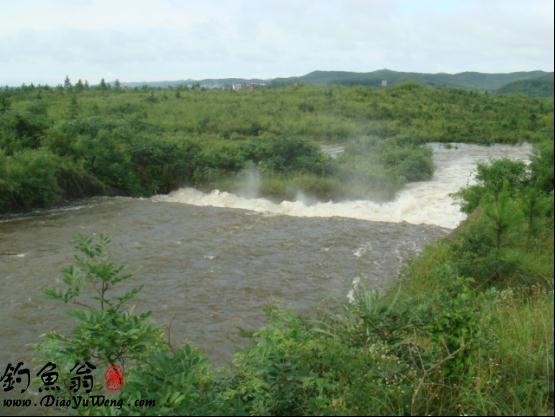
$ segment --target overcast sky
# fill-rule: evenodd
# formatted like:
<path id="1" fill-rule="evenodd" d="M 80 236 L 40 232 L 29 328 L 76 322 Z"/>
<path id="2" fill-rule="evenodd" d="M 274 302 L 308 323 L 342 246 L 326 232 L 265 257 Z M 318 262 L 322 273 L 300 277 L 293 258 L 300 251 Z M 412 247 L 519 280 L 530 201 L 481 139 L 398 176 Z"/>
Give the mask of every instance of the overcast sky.
<path id="1" fill-rule="evenodd" d="M 507 72 L 539 69 L 553 72 L 553 26 L 554 12 L 552 0 L 245 0 L 16 0 L 0 0 L 0 85 L 18 85 L 26 83 L 60 84 L 67 74 L 72 80 L 85 79 L 94 84 L 101 80 L 143 81 L 237 77 L 269 77 L 301 75 L 314 70 L 341 70 L 365 72 L 386 68 L 401 71 L 432 72 Z"/>

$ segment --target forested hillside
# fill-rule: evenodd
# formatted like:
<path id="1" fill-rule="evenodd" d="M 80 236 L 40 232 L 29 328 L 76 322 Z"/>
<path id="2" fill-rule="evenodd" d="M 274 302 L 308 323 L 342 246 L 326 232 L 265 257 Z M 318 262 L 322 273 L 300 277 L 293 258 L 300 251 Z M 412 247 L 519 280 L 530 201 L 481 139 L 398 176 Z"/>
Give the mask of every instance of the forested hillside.
<path id="1" fill-rule="evenodd" d="M 553 92 L 554 82 L 553 73 L 538 77 L 525 80 L 520 80 L 509 83 L 500 88 L 497 92 L 501 94 L 509 94 L 516 93 L 531 96 L 553 96 Z"/>

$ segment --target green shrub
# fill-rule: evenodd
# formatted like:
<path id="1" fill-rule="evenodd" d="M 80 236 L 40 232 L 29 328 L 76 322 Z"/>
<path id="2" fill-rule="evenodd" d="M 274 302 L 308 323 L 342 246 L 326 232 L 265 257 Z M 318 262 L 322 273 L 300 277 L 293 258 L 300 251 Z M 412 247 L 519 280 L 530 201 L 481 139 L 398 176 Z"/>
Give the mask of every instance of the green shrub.
<path id="1" fill-rule="evenodd" d="M 7 158 L 5 170 L 6 178 L 10 192 L 10 209 L 29 209 L 35 207 L 43 207 L 58 203 L 62 200 L 63 192 L 57 181 L 57 177 L 60 170 L 59 165 L 61 160 L 48 151 L 43 149 L 35 150 L 27 149 Z"/>
<path id="2" fill-rule="evenodd" d="M 25 149 L 34 149 L 39 148 L 48 127 L 48 120 L 44 114 L 13 112 L 8 111 L 0 115 L 0 147 L 9 155 Z"/>
<path id="3" fill-rule="evenodd" d="M 537 144 L 535 148 L 531 164 L 532 174 L 532 182 L 544 191 L 549 192 L 553 190 L 554 186 L 554 167 L 553 163 L 554 157 L 554 150 L 553 152 L 554 145 L 553 140 L 547 140 Z"/>
<path id="4" fill-rule="evenodd" d="M 478 207 L 484 197 L 489 198 L 491 204 L 492 199 L 497 200 L 498 196 L 504 189 L 513 195 L 524 188 L 530 182 L 530 173 L 528 172 L 524 163 L 520 161 L 515 161 L 506 158 L 499 159 L 490 164 L 485 164 L 479 163 L 476 178 L 479 184 L 466 187 L 453 195 L 462 202 L 461 210 L 468 214 Z"/>
<path id="5" fill-rule="evenodd" d="M 140 363 L 136 363 L 126 380 L 125 384 L 118 397 L 124 406 L 117 410 L 117 415 L 230 415 L 234 414 L 241 415 L 241 412 L 234 412 L 234 408 L 227 402 L 222 399 L 218 392 L 221 388 L 205 357 L 201 352 L 186 345 L 179 349 L 172 351 L 168 348 L 158 350 L 142 357 Z M 94 415 L 112 415 L 115 410 L 111 407 L 98 407 L 87 411 Z M 155 401 L 155 406 L 150 407 L 136 406 L 137 401 Z"/>
<path id="6" fill-rule="evenodd" d="M 108 247 L 110 240 L 108 236 L 102 234 L 97 241 L 89 237 L 80 236 L 76 242 L 75 248 L 79 253 L 75 258 L 75 264 L 67 267 L 63 270 L 65 290 L 45 289 L 46 295 L 53 299 L 79 306 L 80 309 L 71 311 L 70 315 L 78 321 L 71 336 L 65 336 L 53 331 L 43 335 L 44 341 L 35 347 L 38 356 L 57 365 L 60 373 L 61 396 L 67 398 L 71 397 L 71 387 L 70 370 L 76 362 L 85 361 L 93 362 L 96 369 L 98 379 L 102 378 L 101 371 L 112 365 L 120 366 L 125 370 L 132 369 L 140 364 L 145 355 L 164 347 L 163 333 L 151 321 L 148 313 L 136 314 L 130 309 L 125 309 L 124 305 L 140 291 L 141 287 L 135 287 L 126 291 L 117 290 L 114 294 L 114 287 L 118 287 L 132 276 L 123 265 L 117 265 L 110 258 Z M 77 410 L 86 414 L 87 408 Z M 93 392 L 100 391 L 97 386 Z"/>

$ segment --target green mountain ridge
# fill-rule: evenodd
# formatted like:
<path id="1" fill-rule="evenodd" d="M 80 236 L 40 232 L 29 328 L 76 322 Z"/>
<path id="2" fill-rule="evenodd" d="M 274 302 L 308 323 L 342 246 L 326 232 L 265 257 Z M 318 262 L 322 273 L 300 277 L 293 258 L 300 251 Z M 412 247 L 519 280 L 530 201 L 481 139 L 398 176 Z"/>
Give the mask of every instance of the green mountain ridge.
<path id="1" fill-rule="evenodd" d="M 519 94 L 523 94 L 531 96 L 552 96 L 554 87 L 554 77 L 552 73 L 535 78 L 522 80 L 518 80 L 507 84 L 500 88 L 497 92 L 501 94 L 511 94 L 515 93 Z"/>
<path id="2" fill-rule="evenodd" d="M 296 77 L 293 82 L 312 84 L 364 85 L 378 87 L 382 85 L 382 81 L 386 81 L 388 85 L 394 85 L 403 82 L 415 81 L 424 84 L 441 87 L 492 90 L 496 90 L 511 82 L 533 79 L 553 74 L 542 71 L 516 72 L 510 73 L 494 73 L 464 72 L 455 74 L 441 73 L 432 74 L 409 72 L 400 72 L 385 69 L 366 73 L 361 73 L 341 71 L 315 71 L 300 77 Z M 273 85 L 287 84 L 291 82 L 292 78 L 273 79 Z"/>
<path id="3" fill-rule="evenodd" d="M 364 73 L 344 71 L 314 71 L 302 76 L 267 79 L 257 79 L 229 78 L 215 79 L 144 82 L 123 83 L 124 86 L 135 87 L 146 85 L 153 87 L 172 87 L 197 84 L 207 88 L 228 88 L 236 84 L 265 84 L 277 87 L 298 84 L 323 85 L 353 85 L 374 87 L 391 86 L 405 82 L 417 82 L 422 84 L 445 88 L 453 88 L 472 89 L 504 93 L 522 93 L 537 96 L 547 96 L 552 95 L 553 87 L 553 72 L 537 71 L 526 71 L 507 73 L 484 73 L 468 71 L 454 74 L 444 73 L 429 73 L 401 72 L 385 69 L 381 69 L 376 71 Z M 511 86 L 512 82 L 517 85 Z"/>

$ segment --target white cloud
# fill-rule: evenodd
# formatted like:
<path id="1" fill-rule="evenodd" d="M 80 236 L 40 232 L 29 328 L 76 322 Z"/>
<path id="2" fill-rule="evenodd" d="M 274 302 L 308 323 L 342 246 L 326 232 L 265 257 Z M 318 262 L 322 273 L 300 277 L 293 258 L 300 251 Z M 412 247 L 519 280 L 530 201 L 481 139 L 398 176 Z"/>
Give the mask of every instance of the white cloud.
<path id="1" fill-rule="evenodd" d="M 247 77 L 266 77 L 298 75 L 317 69 L 367 71 L 383 68 L 424 72 L 457 72 L 469 70 L 492 72 L 540 69 L 553 71 L 553 3 L 546 0 L 502 1 L 384 0 L 306 0 L 178 1 L 124 0 L 113 2 L 102 0 L 64 0 L 48 2 L 28 0 L 2 4 L 0 19 L 0 84 L 19 84 L 25 82 L 60 83 L 67 73 L 72 79 L 85 78 L 92 82 L 113 76 L 128 81 L 238 76 Z"/>

